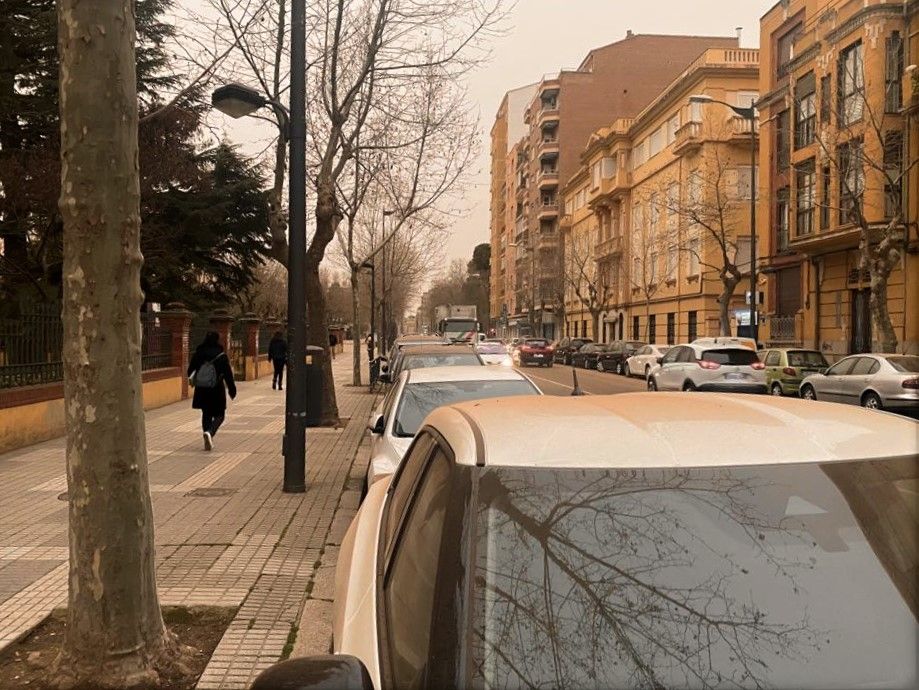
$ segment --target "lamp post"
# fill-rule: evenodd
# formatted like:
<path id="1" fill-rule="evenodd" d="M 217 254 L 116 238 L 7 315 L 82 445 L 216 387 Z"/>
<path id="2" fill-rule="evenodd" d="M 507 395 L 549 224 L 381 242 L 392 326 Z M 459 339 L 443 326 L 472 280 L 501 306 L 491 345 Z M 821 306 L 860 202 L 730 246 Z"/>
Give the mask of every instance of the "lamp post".
<path id="1" fill-rule="evenodd" d="M 376 294 L 375 287 L 375 263 L 372 261 L 366 261 L 361 264 L 361 268 L 369 268 L 371 273 L 370 298 L 370 342 L 368 346 L 368 358 L 371 362 L 375 356 L 375 342 L 376 336 L 375 327 Z"/>
<path id="2" fill-rule="evenodd" d="M 282 138 L 289 143 L 290 172 L 289 177 L 288 292 L 288 339 L 290 352 L 286 395 L 285 428 L 283 443 L 284 465 L 283 491 L 289 493 L 305 493 L 307 388 L 306 383 L 306 323 L 307 311 L 305 281 L 306 249 L 306 206 L 305 85 L 306 67 L 305 44 L 305 0 L 291 0 L 290 84 L 290 110 L 274 100 L 266 99 L 256 90 L 239 84 L 230 84 L 220 87 L 213 92 L 212 103 L 215 108 L 235 119 L 250 114 L 263 107 L 270 106 L 278 116 Z"/>
<path id="3" fill-rule="evenodd" d="M 389 322 L 387 308 L 387 288 L 386 284 L 387 272 L 387 246 L 391 237 L 387 237 L 386 232 L 386 219 L 390 217 L 394 214 L 394 210 L 383 210 L 383 241 L 381 249 L 382 254 L 381 317 L 381 353 L 386 351 L 388 344 Z"/>
<path id="4" fill-rule="evenodd" d="M 750 227 L 751 231 L 750 242 L 750 305 L 749 312 L 751 337 L 758 343 L 758 328 L 756 303 L 757 299 L 756 278 L 756 157 L 757 150 L 756 139 L 756 122 L 757 114 L 756 109 L 757 103 L 753 101 L 749 107 L 736 106 L 704 94 L 697 94 L 689 97 L 690 103 L 716 103 L 727 106 L 738 115 L 748 121 L 750 125 L 750 186 Z"/>

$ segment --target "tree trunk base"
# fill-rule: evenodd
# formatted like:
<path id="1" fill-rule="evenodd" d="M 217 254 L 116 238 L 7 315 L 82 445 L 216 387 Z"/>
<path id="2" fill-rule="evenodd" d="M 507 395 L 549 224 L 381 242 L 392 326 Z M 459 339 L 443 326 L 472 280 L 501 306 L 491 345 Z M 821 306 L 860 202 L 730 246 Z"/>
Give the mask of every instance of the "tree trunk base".
<path id="1" fill-rule="evenodd" d="M 196 650 L 180 642 L 174 634 L 166 630 L 159 652 L 145 653 L 143 648 L 122 653 L 114 652 L 102 659 L 75 658 L 62 652 L 54 662 L 46 680 L 46 687 L 53 690 L 140 690 L 169 688 L 173 678 L 187 676 L 192 673 L 188 662 L 197 654 Z"/>

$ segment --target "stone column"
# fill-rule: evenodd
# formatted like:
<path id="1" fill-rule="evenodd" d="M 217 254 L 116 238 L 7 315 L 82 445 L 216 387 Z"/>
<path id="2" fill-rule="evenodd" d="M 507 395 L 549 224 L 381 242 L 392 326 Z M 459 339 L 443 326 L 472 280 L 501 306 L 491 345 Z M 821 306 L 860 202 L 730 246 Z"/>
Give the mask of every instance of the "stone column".
<path id="1" fill-rule="evenodd" d="M 186 374 L 189 362 L 189 334 L 192 317 L 192 313 L 186 309 L 184 304 L 177 302 L 166 304 L 165 310 L 159 313 L 159 317 L 165 328 L 171 333 L 171 353 L 170 366 L 179 368 L 182 382 L 182 399 L 188 398 L 189 388 Z"/>
<path id="2" fill-rule="evenodd" d="M 259 378 L 259 329 L 261 321 L 254 313 L 246 313 L 240 320 L 244 327 L 243 352 L 244 360 L 245 380 L 255 380 Z"/>
<path id="3" fill-rule="evenodd" d="M 210 322 L 211 330 L 216 331 L 219 335 L 220 342 L 225 349 L 228 358 L 232 364 L 233 353 L 231 351 L 232 346 L 231 341 L 231 325 L 235 320 L 225 309 L 219 309 L 214 311 L 210 318 Z"/>

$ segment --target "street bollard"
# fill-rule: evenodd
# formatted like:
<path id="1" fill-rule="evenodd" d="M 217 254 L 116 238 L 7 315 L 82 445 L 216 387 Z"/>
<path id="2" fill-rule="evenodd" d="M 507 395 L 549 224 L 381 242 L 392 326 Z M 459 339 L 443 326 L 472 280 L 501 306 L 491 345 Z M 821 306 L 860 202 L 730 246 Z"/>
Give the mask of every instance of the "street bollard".
<path id="1" fill-rule="evenodd" d="M 315 427 L 321 425 L 322 413 L 323 381 L 322 367 L 327 355 L 326 349 L 316 346 L 307 346 L 305 371 L 307 400 L 306 405 L 306 427 Z"/>

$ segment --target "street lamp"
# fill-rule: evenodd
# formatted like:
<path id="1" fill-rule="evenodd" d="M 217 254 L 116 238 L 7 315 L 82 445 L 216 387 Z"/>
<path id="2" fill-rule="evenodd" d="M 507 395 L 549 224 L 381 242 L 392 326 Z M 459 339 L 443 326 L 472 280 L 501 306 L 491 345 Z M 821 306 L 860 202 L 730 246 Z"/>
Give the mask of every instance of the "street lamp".
<path id="1" fill-rule="evenodd" d="M 305 37 L 305 0 L 291 0 L 290 87 L 290 110 L 274 100 L 266 99 L 256 90 L 239 84 L 227 84 L 216 89 L 212 95 L 212 105 L 229 116 L 237 118 L 252 114 L 262 107 L 270 106 L 278 116 L 282 139 L 289 142 L 289 166 L 288 287 L 288 338 L 289 344 L 288 383 L 285 402 L 285 430 L 283 442 L 284 468 L 283 491 L 289 493 L 305 493 L 307 400 L 306 365 L 306 324 L 307 312 L 305 279 L 306 275 L 306 148 L 305 80 L 306 72 Z"/>
<path id="2" fill-rule="evenodd" d="M 750 225 L 751 229 L 750 244 L 750 333 L 754 341 L 758 343 L 758 325 L 756 317 L 757 286 L 756 281 L 756 161 L 757 146 L 755 121 L 757 117 L 757 102 L 753 102 L 747 107 L 733 105 L 724 101 L 715 99 L 705 94 L 696 94 L 689 97 L 689 103 L 717 103 L 726 106 L 750 123 L 751 162 L 750 171 Z"/>
<path id="3" fill-rule="evenodd" d="M 376 341 L 375 322 L 376 301 L 375 282 L 375 263 L 372 261 L 366 261 L 361 264 L 361 268 L 370 269 L 371 273 L 370 300 L 370 342 L 368 345 L 368 359 L 372 362 L 375 356 L 374 350 Z"/>
<path id="4" fill-rule="evenodd" d="M 387 289 L 386 285 L 387 269 L 386 265 L 387 251 L 387 246 L 391 237 L 387 237 L 386 232 L 386 219 L 394 214 L 395 210 L 383 210 L 383 241 L 381 249 L 382 254 L 381 317 L 381 353 L 385 353 L 388 346 L 388 337 L 389 325 L 387 315 Z"/>

